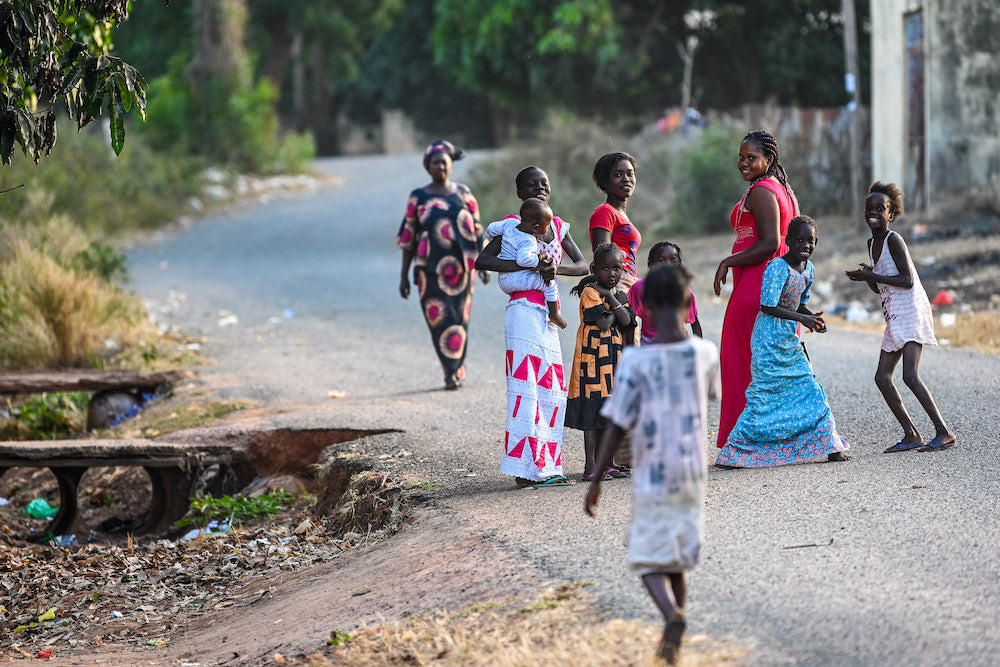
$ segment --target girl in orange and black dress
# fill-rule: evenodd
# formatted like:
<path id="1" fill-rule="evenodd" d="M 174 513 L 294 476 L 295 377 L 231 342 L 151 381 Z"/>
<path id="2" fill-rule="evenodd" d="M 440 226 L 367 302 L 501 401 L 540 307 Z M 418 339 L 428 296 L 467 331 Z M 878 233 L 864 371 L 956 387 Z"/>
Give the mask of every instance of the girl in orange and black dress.
<path id="1" fill-rule="evenodd" d="M 613 243 L 605 243 L 596 248 L 590 274 L 570 291 L 580 297 L 580 320 L 571 372 L 566 410 L 565 427 L 583 430 L 585 454 L 583 481 L 628 476 L 616 467 L 596 471 L 596 449 L 607 421 L 600 413 L 605 400 L 613 391 L 615 370 L 625 345 L 634 345 L 636 320 L 625 293 L 620 286 L 624 263 L 621 251 Z"/>
<path id="2" fill-rule="evenodd" d="M 483 247 L 483 230 L 480 224 L 477 201 L 468 187 L 450 180 L 453 161 L 464 157 L 463 151 L 447 141 L 437 141 L 424 151 L 423 165 L 433 179 L 430 183 L 411 192 L 396 243 L 403 250 L 399 293 L 405 300 L 410 294 L 409 270 L 412 265 L 424 317 L 430 330 L 433 344 L 443 369 L 446 389 L 458 389 L 465 377 L 464 361 L 475 274 L 474 267 L 476 258 Z M 481 271 L 482 282 L 488 282 L 488 275 Z"/>

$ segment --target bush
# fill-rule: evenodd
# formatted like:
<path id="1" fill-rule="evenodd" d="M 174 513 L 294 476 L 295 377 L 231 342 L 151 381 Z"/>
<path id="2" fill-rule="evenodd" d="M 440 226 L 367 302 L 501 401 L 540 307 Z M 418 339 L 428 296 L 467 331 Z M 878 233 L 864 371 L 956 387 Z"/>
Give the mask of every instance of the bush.
<path id="1" fill-rule="evenodd" d="M 0 368 L 17 369 L 68 366 L 103 366 L 114 350 L 138 346 L 140 341 L 154 336 L 155 332 L 144 314 L 141 302 L 87 268 L 80 258 L 93 251 L 83 233 L 64 218 L 52 217 L 40 222 L 4 225 L 0 245 L 4 249 L 0 259 Z"/>
<path id="2" fill-rule="evenodd" d="M 22 184 L 26 186 L 0 196 L 0 219 L 19 219 L 32 214 L 25 209 L 43 209 L 44 213 L 65 214 L 96 238 L 106 240 L 124 231 L 140 229 L 152 229 L 174 220 L 189 198 L 200 194 L 198 163 L 189 158 L 169 158 L 153 153 L 142 137 L 131 134 L 122 155 L 116 158 L 97 126 L 96 131 L 72 132 L 62 134 L 54 151 L 37 165 L 27 160 L 20 160 L 2 170 L 3 189 Z"/>
<path id="3" fill-rule="evenodd" d="M 147 123 L 139 129 L 154 147 L 169 154 L 196 155 L 209 163 L 222 164 L 247 172 L 262 174 L 302 172 L 317 151 L 312 136 L 307 133 L 281 133 L 274 105 L 278 94 L 268 79 L 263 78 L 250 88 L 233 91 L 221 83 L 208 86 L 198 98 L 185 80 L 183 59 L 177 58 L 167 74 L 152 81 L 148 91 Z"/>
<path id="4" fill-rule="evenodd" d="M 634 155 L 639 165 L 636 194 L 629 200 L 628 213 L 646 239 L 644 245 L 675 235 L 727 231 L 730 209 L 745 187 L 735 168 L 735 159 L 742 134 L 722 126 L 698 132 L 663 134 L 652 128 L 630 138 L 610 132 L 590 122 L 554 116 L 533 142 L 513 144 L 490 160 L 477 164 L 471 173 L 470 184 L 479 201 L 484 221 L 497 219 L 517 210 L 519 203 L 515 194 L 514 177 L 523 167 L 533 164 L 547 170 L 553 186 L 552 205 L 556 213 L 574 224 L 576 241 L 589 257 L 589 239 L 586 232 L 591 212 L 607 198 L 592 181 L 593 166 L 601 155 L 613 151 L 624 151 Z"/>
<path id="5" fill-rule="evenodd" d="M 33 397 L 10 409 L 10 419 L 0 423 L 0 433 L 9 438 L 50 440 L 59 439 L 81 433 L 85 430 L 88 406 L 90 396 L 89 392 L 62 392 L 58 393 L 45 393 L 38 397 Z"/>
<path id="6" fill-rule="evenodd" d="M 719 125 L 710 127 L 702 132 L 697 142 L 686 148 L 677 159 L 677 169 L 673 179 L 676 187 L 676 199 L 670 213 L 668 229 L 673 232 L 692 234 L 721 232 L 730 230 L 729 217 L 734 203 L 741 197 L 746 185 L 740 178 L 735 165 L 742 133 L 734 129 Z"/>

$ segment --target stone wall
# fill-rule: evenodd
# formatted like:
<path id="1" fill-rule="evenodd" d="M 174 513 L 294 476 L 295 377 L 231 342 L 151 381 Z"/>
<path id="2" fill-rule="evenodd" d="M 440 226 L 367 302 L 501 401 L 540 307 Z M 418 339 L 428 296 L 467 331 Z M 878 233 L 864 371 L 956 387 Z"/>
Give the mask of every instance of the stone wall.
<path id="1" fill-rule="evenodd" d="M 801 202 L 809 202 L 810 215 L 833 214 L 850 214 L 862 193 L 850 193 L 850 173 L 849 112 L 843 107 L 789 107 L 765 104 L 761 105 L 745 105 L 721 114 L 710 114 L 709 118 L 714 122 L 721 122 L 745 132 L 760 128 L 772 132 L 779 141 L 782 163 Z M 864 162 L 862 180 L 867 186 L 870 173 L 870 143 L 869 110 L 863 107 L 860 112 L 861 154 Z"/>
<path id="2" fill-rule="evenodd" d="M 1000 187 L 1000 3 L 995 0 L 927 0 L 928 8 L 928 133 L 929 183 L 936 189 L 939 202 L 946 199 L 987 196 L 991 190 Z"/>

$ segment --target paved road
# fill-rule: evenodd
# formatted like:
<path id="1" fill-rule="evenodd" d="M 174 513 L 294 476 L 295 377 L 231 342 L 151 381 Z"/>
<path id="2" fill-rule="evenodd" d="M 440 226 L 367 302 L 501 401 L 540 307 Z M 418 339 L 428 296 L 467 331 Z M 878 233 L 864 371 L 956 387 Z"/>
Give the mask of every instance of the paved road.
<path id="1" fill-rule="evenodd" d="M 219 363 L 204 370 L 226 397 L 259 401 L 273 409 L 275 425 L 338 428 L 396 428 L 406 430 L 422 477 L 445 483 L 436 503 L 457 522 L 483 532 L 555 578 L 594 580 L 600 605 L 617 615 L 655 619 L 653 607 L 624 565 L 629 506 L 627 481 L 608 482 L 597 522 L 582 515 L 583 485 L 565 489 L 518 490 L 498 472 L 504 417 L 503 298 L 495 284 L 477 287 L 470 331 L 467 386 L 459 392 L 440 392 L 441 375 L 415 300 L 402 301 L 397 293 L 399 255 L 392 242 L 409 189 L 426 181 L 418 156 L 327 159 L 318 168 L 343 180 L 343 188 L 241 208 L 129 253 L 135 288 L 171 322 L 208 339 L 207 353 Z M 1000 359 L 960 350 L 927 349 L 921 369 L 961 445 L 944 453 L 883 455 L 880 450 L 898 439 L 897 427 L 872 382 L 880 338 L 872 334 L 836 328 L 808 340 L 816 371 L 827 390 L 840 430 L 852 442 L 852 462 L 749 471 L 709 471 L 704 560 L 690 579 L 689 612 L 692 632 L 737 639 L 758 648 L 755 661 L 767 664 L 996 664 L 1000 646 L 1000 502 L 1000 437 L 997 433 Z M 568 475 L 582 471 L 582 438 L 568 430 L 564 455 Z M 717 340 L 722 310 L 699 300 L 706 336 Z M 922 428 L 931 429 L 915 402 L 906 400 Z M 564 357 L 571 358 L 573 330 L 563 333 Z M 219 327 L 224 310 L 237 314 L 238 324 Z M 586 237 L 580 220 L 574 234 L 582 245 Z M 329 390 L 347 391 L 346 398 L 330 400 Z M 461 181 L 467 163 L 457 163 L 456 178 Z M 711 277 L 698 276 L 702 293 Z"/>

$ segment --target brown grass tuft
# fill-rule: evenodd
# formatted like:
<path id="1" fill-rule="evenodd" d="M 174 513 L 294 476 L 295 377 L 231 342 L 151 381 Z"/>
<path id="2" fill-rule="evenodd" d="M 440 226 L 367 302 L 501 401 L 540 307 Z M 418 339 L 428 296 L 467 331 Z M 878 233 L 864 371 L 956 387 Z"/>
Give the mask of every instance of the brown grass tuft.
<path id="1" fill-rule="evenodd" d="M 36 227 L 12 227 L 4 230 L 0 238 L 3 253 L 0 257 L 0 368 L 23 369 L 68 366 L 91 366 L 108 354 L 104 341 L 113 340 L 119 347 L 125 347 L 145 337 L 155 336 L 155 331 L 144 315 L 140 300 L 94 275 L 83 274 L 71 268 L 63 253 L 73 253 L 82 242 L 79 233 L 68 224 L 57 221 Z"/>
<path id="2" fill-rule="evenodd" d="M 294 663 L 317 666 L 342 665 L 369 666 L 399 664 L 472 665 L 511 666 L 565 664 L 616 665 L 656 665 L 655 650 L 662 628 L 648 622 L 601 619 L 590 596 L 582 593 L 583 583 L 562 584 L 529 602 L 510 600 L 477 604 L 455 612 L 437 612 L 400 621 L 391 621 L 355 632 L 320 651 L 300 659 Z M 680 665 L 745 665 L 749 650 L 731 643 L 715 641 L 703 636 L 687 636 L 682 649 Z"/>
<path id="3" fill-rule="evenodd" d="M 1000 313 L 994 312 L 981 313 L 957 313 L 955 324 L 950 327 L 943 327 L 938 320 L 935 325 L 935 332 L 939 340 L 946 339 L 949 346 L 956 347 L 970 348 L 989 354 L 1000 355 Z"/>

